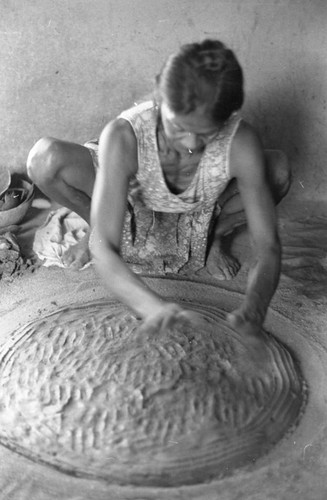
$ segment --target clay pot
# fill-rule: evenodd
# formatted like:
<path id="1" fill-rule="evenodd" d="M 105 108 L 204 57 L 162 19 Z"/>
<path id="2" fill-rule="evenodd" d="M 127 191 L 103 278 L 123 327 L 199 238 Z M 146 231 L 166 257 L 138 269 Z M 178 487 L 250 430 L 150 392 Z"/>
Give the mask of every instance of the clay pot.
<path id="1" fill-rule="evenodd" d="M 0 203 L 0 228 L 4 228 L 8 226 L 19 224 L 23 219 L 32 203 L 34 195 L 34 185 L 27 181 L 23 180 L 17 180 L 15 185 L 11 186 Z"/>

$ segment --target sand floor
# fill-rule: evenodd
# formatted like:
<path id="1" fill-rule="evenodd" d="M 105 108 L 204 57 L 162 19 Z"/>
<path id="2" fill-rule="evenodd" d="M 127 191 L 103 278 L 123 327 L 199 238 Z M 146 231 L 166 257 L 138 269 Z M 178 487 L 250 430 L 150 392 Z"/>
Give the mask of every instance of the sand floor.
<path id="1" fill-rule="evenodd" d="M 284 205 L 280 208 L 279 215 L 280 232 L 283 245 L 283 262 L 281 279 L 266 320 L 266 328 L 289 348 L 299 360 L 303 374 L 309 385 L 309 397 L 306 411 L 297 428 L 293 433 L 278 443 L 272 451 L 252 466 L 241 470 L 231 478 L 191 487 L 154 489 L 113 487 L 102 481 L 73 477 L 28 459 L 0 445 L 0 500 L 47 500 L 62 499 L 69 500 L 148 499 L 269 500 L 324 500 L 327 494 L 327 308 L 327 217 L 321 207 Z M 80 272 L 43 267 L 32 273 L 28 272 L 12 281 L 4 280 L 0 281 L 0 344 L 6 342 L 14 330 L 25 323 L 65 305 L 106 297 L 107 293 L 92 267 Z M 223 281 L 218 283 L 208 279 L 191 282 L 183 280 L 147 278 L 149 285 L 165 296 L 173 296 L 180 300 L 194 298 L 219 303 L 219 307 L 229 311 L 240 303 L 245 288 L 247 273 L 250 263 L 250 251 L 248 237 L 244 231 L 237 235 L 232 247 L 242 264 L 242 268 L 237 278 L 230 282 Z M 31 251 L 31 236 L 35 228 L 46 217 L 46 212 L 32 208 L 21 228 L 18 237 L 22 249 L 27 256 Z"/>

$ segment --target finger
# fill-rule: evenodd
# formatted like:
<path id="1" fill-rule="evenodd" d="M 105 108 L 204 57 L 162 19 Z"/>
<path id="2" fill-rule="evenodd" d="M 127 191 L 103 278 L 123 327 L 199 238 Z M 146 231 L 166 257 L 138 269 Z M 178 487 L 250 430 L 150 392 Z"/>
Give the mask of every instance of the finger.
<path id="1" fill-rule="evenodd" d="M 202 324 L 206 318 L 202 317 L 199 313 L 189 310 L 184 310 L 179 313 L 178 318 L 184 322 L 188 324 L 192 324 L 197 325 Z"/>
<path id="2" fill-rule="evenodd" d="M 201 268 L 195 272 L 195 276 L 202 277 L 206 277 L 211 276 L 211 274 L 208 270 L 207 267 L 202 267 L 204 268 Z"/>
<path id="3" fill-rule="evenodd" d="M 149 335 L 154 335 L 158 330 L 158 326 L 157 322 L 153 321 L 144 321 L 139 328 L 137 333 L 144 336 Z"/>
<path id="4" fill-rule="evenodd" d="M 250 319 L 246 313 L 242 308 L 234 310 L 230 313 L 227 314 L 227 319 L 230 323 L 236 327 L 242 327 L 246 325 L 247 324 L 252 324 L 253 326 L 253 322 L 250 321 Z"/>
<path id="5" fill-rule="evenodd" d="M 69 266 L 71 264 L 71 260 L 70 256 L 67 255 L 66 257 L 65 253 L 62 257 L 62 261 L 65 266 Z"/>
<path id="6" fill-rule="evenodd" d="M 230 273 L 228 271 L 227 267 L 225 268 L 220 268 L 219 270 L 220 272 L 213 276 L 217 277 L 217 279 L 222 281 L 225 280 L 230 280 L 231 278 Z"/>
<path id="7" fill-rule="evenodd" d="M 171 304 L 169 309 L 169 313 L 165 314 L 163 317 L 161 326 L 163 330 L 170 328 L 171 328 L 176 324 L 178 316 L 182 312 L 182 308 L 177 304 L 173 303 L 175 304 Z"/>
<path id="8" fill-rule="evenodd" d="M 178 325 L 183 324 L 186 322 L 189 323 L 190 319 L 186 317 L 183 311 L 179 311 L 174 314 L 167 315 L 166 317 L 162 318 L 162 321 L 157 325 L 157 329 L 156 333 L 163 335 L 170 331 L 171 330 Z"/>
<path id="9" fill-rule="evenodd" d="M 233 312 L 228 314 L 227 315 L 227 320 L 230 325 L 234 328 L 236 328 L 240 326 L 243 322 L 239 317 L 239 315 Z"/>
<path id="10" fill-rule="evenodd" d="M 72 261 L 68 263 L 66 263 L 66 264 L 70 269 L 77 270 L 81 269 L 81 267 L 80 263 L 75 261 L 74 259 L 73 261 Z"/>
<path id="11" fill-rule="evenodd" d="M 214 267 L 212 271 L 210 268 L 207 268 L 207 274 L 220 281 L 222 281 L 226 280 L 226 276 L 224 270 L 216 267 Z"/>
<path id="12" fill-rule="evenodd" d="M 154 336 L 151 331 L 147 330 L 146 331 L 142 330 L 135 332 L 135 333 L 132 340 L 133 343 L 136 347 L 141 348 L 149 344 L 154 337 Z"/>
<path id="13" fill-rule="evenodd" d="M 78 264 L 72 256 L 68 256 L 64 258 L 62 258 L 63 264 L 64 262 L 65 267 L 67 267 L 71 269 L 76 269 L 78 265 Z"/>

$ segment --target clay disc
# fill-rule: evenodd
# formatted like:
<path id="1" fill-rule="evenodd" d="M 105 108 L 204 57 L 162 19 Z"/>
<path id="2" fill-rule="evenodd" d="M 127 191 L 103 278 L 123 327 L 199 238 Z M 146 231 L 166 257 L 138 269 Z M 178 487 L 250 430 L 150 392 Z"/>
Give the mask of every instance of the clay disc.
<path id="1" fill-rule="evenodd" d="M 14 331 L 0 350 L 0 441 L 2 445 L 33 460 L 81 477 L 103 479 L 112 484 L 152 486 L 174 486 L 197 484 L 232 474 L 239 468 L 255 462 L 297 425 L 305 405 L 306 387 L 298 367 L 289 353 L 276 339 L 264 332 L 271 360 L 266 370 L 248 369 L 253 360 L 249 355 L 246 344 L 228 326 L 223 312 L 216 308 L 192 303 L 186 305 L 203 316 L 203 324 L 192 327 L 173 329 L 163 336 L 153 336 L 140 344 L 135 341 L 139 322 L 124 306 L 113 300 L 106 299 L 57 310 Z"/>

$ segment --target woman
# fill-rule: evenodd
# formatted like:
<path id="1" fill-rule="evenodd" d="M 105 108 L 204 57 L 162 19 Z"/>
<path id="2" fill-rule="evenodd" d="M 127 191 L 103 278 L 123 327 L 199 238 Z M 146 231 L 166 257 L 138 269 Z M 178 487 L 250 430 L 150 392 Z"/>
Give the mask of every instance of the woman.
<path id="1" fill-rule="evenodd" d="M 160 331 L 176 322 L 192 320 L 192 314 L 177 304 L 165 301 L 150 289 L 138 275 L 137 271 L 159 274 L 189 274 L 206 272 L 219 279 L 230 279 L 237 273 L 239 265 L 234 258 L 223 253 L 220 240 L 239 224 L 247 222 L 253 242 L 257 261 L 250 273 L 245 299 L 241 307 L 229 315 L 230 324 L 241 333 L 255 334 L 259 331 L 278 283 L 280 270 L 280 246 L 277 231 L 274 205 L 288 190 L 290 178 L 286 160 L 278 151 L 265 156 L 256 132 L 237 114 L 243 103 L 243 77 L 241 68 L 234 54 L 219 41 L 207 40 L 200 43 L 186 44 L 166 61 L 156 83 L 155 99 L 125 111 L 106 126 L 101 135 L 98 153 L 96 144 L 91 142 L 83 146 L 47 138 L 39 141 L 28 156 L 28 174 L 46 195 L 76 212 L 89 222 L 91 201 L 92 250 L 97 268 L 109 290 L 143 319 L 143 330 Z M 87 239 L 67 253 L 67 263 L 82 263 L 86 253 Z M 97 164 L 97 153 L 100 166 L 96 174 L 93 164 Z"/>

